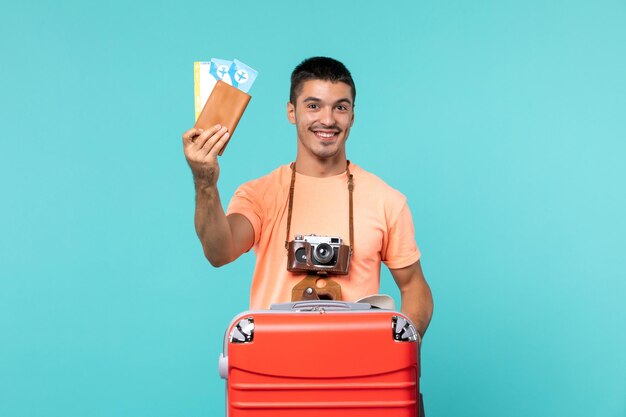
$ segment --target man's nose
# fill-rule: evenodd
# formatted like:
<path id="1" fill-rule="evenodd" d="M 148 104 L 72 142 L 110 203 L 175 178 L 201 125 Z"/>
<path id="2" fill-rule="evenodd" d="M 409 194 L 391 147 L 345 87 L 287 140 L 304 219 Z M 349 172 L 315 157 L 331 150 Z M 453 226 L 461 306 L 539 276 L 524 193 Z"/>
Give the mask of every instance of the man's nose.
<path id="1" fill-rule="evenodd" d="M 334 115 L 332 107 L 324 107 L 321 112 L 320 117 L 320 123 L 321 123 L 327 126 L 332 126 L 335 124 Z"/>

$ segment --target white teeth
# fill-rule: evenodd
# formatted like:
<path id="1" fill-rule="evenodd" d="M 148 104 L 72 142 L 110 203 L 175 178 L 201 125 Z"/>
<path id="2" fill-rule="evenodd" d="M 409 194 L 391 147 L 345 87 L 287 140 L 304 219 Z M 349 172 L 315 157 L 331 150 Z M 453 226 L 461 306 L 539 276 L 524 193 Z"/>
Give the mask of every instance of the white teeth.
<path id="1" fill-rule="evenodd" d="M 336 134 L 334 133 L 317 132 L 316 133 L 317 135 L 325 138 L 329 138 L 334 136 Z"/>

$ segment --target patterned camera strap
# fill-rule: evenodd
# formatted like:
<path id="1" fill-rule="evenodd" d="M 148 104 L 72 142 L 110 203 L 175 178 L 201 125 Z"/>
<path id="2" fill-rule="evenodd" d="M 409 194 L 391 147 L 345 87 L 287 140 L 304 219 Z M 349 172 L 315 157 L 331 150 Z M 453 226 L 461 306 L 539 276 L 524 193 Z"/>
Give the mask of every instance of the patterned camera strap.
<path id="1" fill-rule="evenodd" d="M 349 195 L 349 223 L 350 253 L 353 253 L 354 232 L 353 221 L 353 191 L 354 187 L 353 176 L 349 170 L 350 161 L 347 161 L 347 165 L 346 169 L 347 175 L 347 180 Z M 288 249 L 292 215 L 293 205 L 293 200 L 296 176 L 296 166 L 294 161 L 290 166 L 292 171 L 289 195 L 288 209 L 287 230 L 285 244 L 285 248 Z"/>

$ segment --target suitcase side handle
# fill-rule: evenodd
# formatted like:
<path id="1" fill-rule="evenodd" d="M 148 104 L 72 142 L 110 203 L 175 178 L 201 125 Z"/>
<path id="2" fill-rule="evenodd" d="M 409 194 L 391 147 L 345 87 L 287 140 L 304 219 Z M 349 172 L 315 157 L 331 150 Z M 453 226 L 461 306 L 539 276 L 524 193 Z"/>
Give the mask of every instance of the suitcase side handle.
<path id="1" fill-rule="evenodd" d="M 288 311 L 318 311 L 322 310 L 327 311 L 360 311 L 369 310 L 372 308 L 370 304 L 364 303 L 355 303 L 338 301 L 312 300 L 310 301 L 304 301 L 285 303 L 272 304 L 269 310 Z"/>

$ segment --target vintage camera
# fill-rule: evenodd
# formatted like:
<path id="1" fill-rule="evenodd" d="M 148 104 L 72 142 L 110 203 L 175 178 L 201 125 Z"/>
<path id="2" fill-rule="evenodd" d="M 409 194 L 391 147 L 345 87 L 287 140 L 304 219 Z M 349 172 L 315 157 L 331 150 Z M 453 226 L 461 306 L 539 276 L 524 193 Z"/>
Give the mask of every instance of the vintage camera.
<path id="1" fill-rule="evenodd" d="M 325 236 L 318 236 L 313 235 L 296 235 L 294 240 L 288 243 L 288 271 L 295 272 L 315 272 L 319 274 L 328 274 L 347 275 L 349 270 L 349 266 L 351 251 L 350 246 L 344 245 L 341 237 Z"/>

